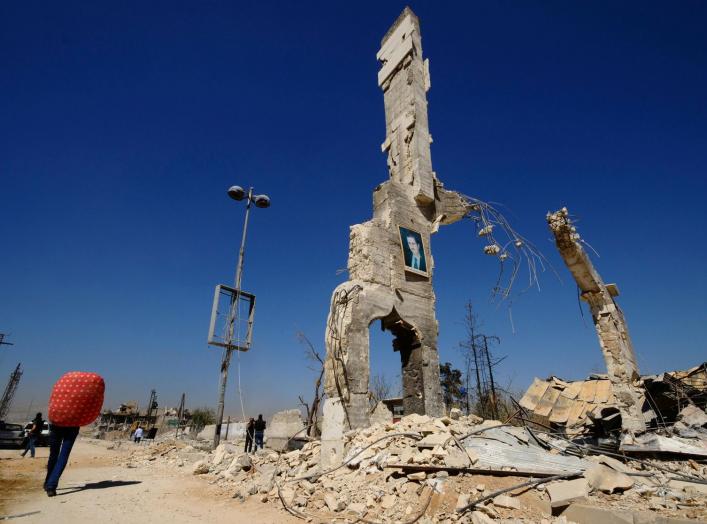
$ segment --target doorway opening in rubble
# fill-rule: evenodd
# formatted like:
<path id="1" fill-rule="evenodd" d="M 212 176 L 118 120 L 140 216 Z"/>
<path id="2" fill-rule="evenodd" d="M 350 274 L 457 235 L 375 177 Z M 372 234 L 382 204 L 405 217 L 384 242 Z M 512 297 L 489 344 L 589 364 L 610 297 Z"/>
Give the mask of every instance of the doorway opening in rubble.
<path id="1" fill-rule="evenodd" d="M 413 413 L 423 414 L 425 410 L 423 391 L 422 356 L 421 344 L 418 336 L 413 327 L 402 319 L 394 308 L 389 315 L 380 319 L 381 332 L 371 336 L 373 351 L 370 352 L 371 372 L 369 391 L 375 391 L 377 384 L 375 384 L 377 374 L 373 374 L 374 361 L 383 363 L 386 370 L 391 370 L 390 376 L 396 376 L 395 386 L 389 390 L 393 393 L 389 398 L 388 407 L 393 413 L 394 418 Z M 392 345 L 393 352 L 389 351 Z"/>

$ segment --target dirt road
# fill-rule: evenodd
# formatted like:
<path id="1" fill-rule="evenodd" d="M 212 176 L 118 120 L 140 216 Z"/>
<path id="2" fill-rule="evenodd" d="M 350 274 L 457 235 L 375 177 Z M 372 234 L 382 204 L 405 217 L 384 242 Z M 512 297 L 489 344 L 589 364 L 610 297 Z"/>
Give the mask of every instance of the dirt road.
<path id="1" fill-rule="evenodd" d="M 256 524 L 261 523 L 287 523 L 300 521 L 269 504 L 263 504 L 253 500 L 241 503 L 203 478 L 194 477 L 190 472 L 154 467 L 127 468 L 124 464 L 125 449 L 112 450 L 90 441 L 78 440 L 74 448 L 69 465 L 62 477 L 56 497 L 48 498 L 42 489 L 48 452 L 48 448 L 38 448 L 36 459 L 19 457 L 21 450 L 0 450 L 0 519 L 11 517 L 8 521 L 20 523 L 121 523 L 137 519 L 148 522 L 177 524 L 209 521 Z"/>

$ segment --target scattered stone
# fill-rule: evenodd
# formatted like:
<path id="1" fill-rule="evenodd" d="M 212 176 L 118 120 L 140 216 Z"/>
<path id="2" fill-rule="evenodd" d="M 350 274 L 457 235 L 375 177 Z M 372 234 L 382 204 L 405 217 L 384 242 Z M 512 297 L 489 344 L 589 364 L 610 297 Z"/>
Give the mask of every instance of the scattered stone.
<path id="1" fill-rule="evenodd" d="M 469 505 L 471 501 L 471 499 L 470 495 L 466 494 L 460 494 L 457 500 L 455 510 L 460 510 L 465 507 Z"/>
<path id="2" fill-rule="evenodd" d="M 494 520 L 485 514 L 480 511 L 474 511 L 471 515 L 471 522 L 474 524 L 494 524 Z"/>
<path id="3" fill-rule="evenodd" d="M 605 493 L 613 493 L 617 491 L 623 491 L 629 489 L 634 486 L 634 481 L 628 476 L 605 466 L 600 464 L 595 464 L 586 471 L 584 475 L 592 491 L 601 491 Z"/>
<path id="4" fill-rule="evenodd" d="M 461 410 L 458 408 L 453 408 L 450 410 L 449 417 L 453 420 L 459 420 L 462 414 Z"/>
<path id="5" fill-rule="evenodd" d="M 579 479 L 555 482 L 547 485 L 546 489 L 549 494 L 552 508 L 563 507 L 574 501 L 587 499 L 589 489 L 587 479 L 583 478 Z"/>
<path id="6" fill-rule="evenodd" d="M 414 481 L 420 481 L 425 480 L 426 476 L 426 474 L 423 470 L 418 472 L 412 473 L 407 475 L 407 479 Z"/>
<path id="7" fill-rule="evenodd" d="M 329 510 L 333 512 L 337 512 L 342 511 L 345 507 L 345 503 L 341 500 L 336 497 L 333 493 L 328 493 L 324 495 L 324 501 Z"/>
<path id="8" fill-rule="evenodd" d="M 688 405 L 682 409 L 678 415 L 678 419 L 684 424 L 689 427 L 702 427 L 707 426 L 707 412 L 692 404 Z"/>
<path id="9" fill-rule="evenodd" d="M 520 509 L 520 503 L 518 499 L 503 494 L 497 496 L 492 500 L 495 506 L 501 507 L 509 509 Z"/>
<path id="10" fill-rule="evenodd" d="M 204 461 L 200 461 L 196 463 L 195 463 L 193 467 L 192 473 L 195 475 L 200 475 L 204 474 L 209 473 L 210 469 L 210 468 L 209 464 Z"/>
<path id="11" fill-rule="evenodd" d="M 382 508 L 385 509 L 389 509 L 395 506 L 397 502 L 397 498 L 393 495 L 390 494 L 383 496 L 380 503 Z"/>

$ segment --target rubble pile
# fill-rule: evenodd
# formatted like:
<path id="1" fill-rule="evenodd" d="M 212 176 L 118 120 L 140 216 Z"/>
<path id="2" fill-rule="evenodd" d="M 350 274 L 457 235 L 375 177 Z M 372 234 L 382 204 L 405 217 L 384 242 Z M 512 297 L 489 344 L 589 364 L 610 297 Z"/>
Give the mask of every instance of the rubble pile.
<path id="1" fill-rule="evenodd" d="M 573 456 L 565 441 L 500 422 L 462 415 L 455 409 L 450 417 L 433 418 L 421 415 L 408 415 L 397 424 L 381 424 L 345 433 L 346 460 L 338 467 L 320 471 L 320 442 L 312 440 L 298 450 L 280 453 L 266 448 L 248 456 L 231 443 L 223 443 L 213 452 L 202 450 L 183 441 L 166 440 L 135 450 L 125 466 L 161 464 L 203 477 L 220 486 L 238 500 L 253 498 L 264 503 L 274 503 L 308 521 L 431 523 L 471 522 L 479 524 L 501 519 L 507 522 L 596 522 L 610 519 L 600 512 L 641 514 L 641 522 L 658 522 L 657 517 L 707 520 L 707 467 L 695 461 L 677 462 L 623 462 L 606 455 Z"/>

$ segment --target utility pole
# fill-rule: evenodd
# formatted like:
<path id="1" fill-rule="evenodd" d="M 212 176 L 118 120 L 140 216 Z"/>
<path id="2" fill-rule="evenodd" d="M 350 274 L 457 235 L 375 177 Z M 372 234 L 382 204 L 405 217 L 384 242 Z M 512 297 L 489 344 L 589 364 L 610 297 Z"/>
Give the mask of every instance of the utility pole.
<path id="1" fill-rule="evenodd" d="M 1 333 L 0 334 L 0 346 L 5 345 L 15 345 L 12 343 L 3 341 L 6 335 L 7 334 Z"/>
<path id="2" fill-rule="evenodd" d="M 178 419 L 176 431 L 175 435 L 175 439 L 178 438 L 180 426 L 182 425 L 182 420 L 184 415 L 185 405 L 185 393 L 182 393 L 179 407 L 178 412 Z"/>
<path id="3" fill-rule="evenodd" d="M 241 289 L 244 263 L 244 257 L 250 209 L 253 203 L 260 208 L 266 208 L 270 206 L 270 199 L 265 195 L 254 195 L 252 186 L 247 193 L 240 186 L 232 186 L 228 191 L 229 196 L 235 200 L 239 201 L 245 198 L 247 202 L 244 222 L 234 282 L 234 291 L 231 295 L 225 342 L 222 344 L 224 348 L 222 356 L 218 401 L 213 445 L 214 449 L 219 446 L 224 412 L 225 395 L 231 358 L 234 350 L 234 328 L 235 322 L 240 320 L 239 315 L 240 300 L 242 295 L 246 295 Z M 238 350 L 242 350 L 239 345 Z"/>
<path id="4" fill-rule="evenodd" d="M 146 425 L 151 425 L 151 419 L 153 410 L 157 411 L 157 403 L 156 398 L 157 400 L 156 390 L 152 388 L 150 395 L 146 412 Z"/>
<path id="5" fill-rule="evenodd" d="M 18 363 L 15 369 L 11 374 L 8 382 L 2 397 L 0 400 L 0 420 L 4 420 L 9 411 L 15 393 L 21 377 L 23 373 L 21 369 L 21 363 Z"/>

